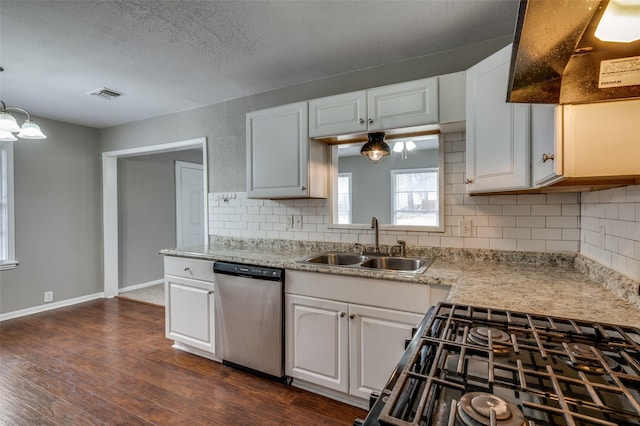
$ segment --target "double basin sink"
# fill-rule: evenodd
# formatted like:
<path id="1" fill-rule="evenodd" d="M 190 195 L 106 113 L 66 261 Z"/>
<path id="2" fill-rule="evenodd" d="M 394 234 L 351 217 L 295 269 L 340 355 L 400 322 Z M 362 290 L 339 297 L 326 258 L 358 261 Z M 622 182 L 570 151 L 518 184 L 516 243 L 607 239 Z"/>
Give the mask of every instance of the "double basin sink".
<path id="1" fill-rule="evenodd" d="M 430 258 L 398 257 L 375 253 L 371 254 L 367 253 L 362 255 L 354 253 L 344 252 L 327 252 L 300 260 L 297 262 L 311 264 L 318 264 L 351 268 L 392 271 L 399 273 L 406 273 L 419 274 L 425 271 L 434 260 Z"/>

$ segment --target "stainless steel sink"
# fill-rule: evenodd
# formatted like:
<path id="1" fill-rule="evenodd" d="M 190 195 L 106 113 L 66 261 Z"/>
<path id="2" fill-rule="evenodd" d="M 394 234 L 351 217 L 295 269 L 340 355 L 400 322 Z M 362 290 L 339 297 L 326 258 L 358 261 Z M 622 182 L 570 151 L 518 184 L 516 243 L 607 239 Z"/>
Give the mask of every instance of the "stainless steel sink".
<path id="1" fill-rule="evenodd" d="M 367 259 L 365 256 L 351 253 L 326 253 L 310 258 L 306 259 L 305 262 L 310 263 L 314 263 L 330 265 L 353 265 L 361 263 Z"/>
<path id="2" fill-rule="evenodd" d="M 427 258 L 396 257 L 374 253 L 374 254 L 367 253 L 363 255 L 345 252 L 329 252 L 299 260 L 298 263 L 317 264 L 350 268 L 355 268 L 373 270 L 378 270 L 393 271 L 399 273 L 405 273 L 418 274 L 423 272 L 431 265 L 433 259 Z"/>
<path id="3" fill-rule="evenodd" d="M 427 259 L 413 258 L 404 258 L 383 256 L 385 257 L 373 257 L 363 262 L 360 266 L 365 268 L 397 271 L 404 272 L 411 272 L 420 273 L 427 269 L 433 260 L 429 259 L 427 264 Z"/>

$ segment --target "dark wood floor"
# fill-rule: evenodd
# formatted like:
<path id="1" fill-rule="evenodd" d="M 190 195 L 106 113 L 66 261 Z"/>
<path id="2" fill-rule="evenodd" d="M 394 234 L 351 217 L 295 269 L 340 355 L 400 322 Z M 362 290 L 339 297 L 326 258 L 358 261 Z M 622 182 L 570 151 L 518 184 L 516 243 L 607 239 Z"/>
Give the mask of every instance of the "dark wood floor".
<path id="1" fill-rule="evenodd" d="M 0 424 L 17 425 L 175 424 L 184 425 L 350 425 L 356 417 L 364 417 L 366 412 L 299 389 L 270 381 L 171 348 L 171 341 L 164 338 L 164 308 L 115 299 L 100 300 L 6 321 L 0 323 Z"/>

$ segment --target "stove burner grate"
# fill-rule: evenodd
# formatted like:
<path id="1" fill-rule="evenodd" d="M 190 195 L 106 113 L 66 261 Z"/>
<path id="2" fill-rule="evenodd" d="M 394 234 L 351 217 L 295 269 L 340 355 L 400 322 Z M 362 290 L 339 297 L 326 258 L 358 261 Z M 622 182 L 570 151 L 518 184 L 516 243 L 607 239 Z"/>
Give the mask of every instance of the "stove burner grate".
<path id="1" fill-rule="evenodd" d="M 566 364 L 578 370 L 592 374 L 605 374 L 608 370 L 615 371 L 621 371 L 621 366 L 614 359 L 601 353 L 597 348 L 583 343 L 564 344 L 567 353 L 559 356 Z"/>

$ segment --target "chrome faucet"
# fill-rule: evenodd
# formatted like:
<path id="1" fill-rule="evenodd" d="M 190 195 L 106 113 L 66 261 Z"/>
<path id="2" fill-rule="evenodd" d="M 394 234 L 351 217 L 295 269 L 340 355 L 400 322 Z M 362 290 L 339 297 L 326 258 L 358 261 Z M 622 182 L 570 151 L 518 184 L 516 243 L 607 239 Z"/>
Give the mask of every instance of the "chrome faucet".
<path id="1" fill-rule="evenodd" d="M 372 216 L 371 228 L 375 230 L 375 244 L 373 249 L 375 254 L 380 252 L 379 239 L 379 231 L 378 220 L 376 216 Z"/>

